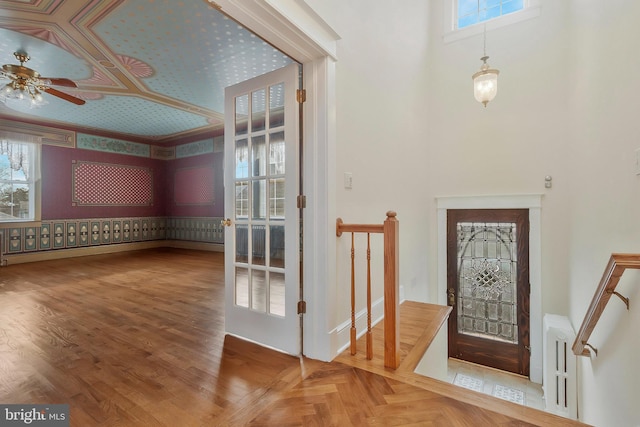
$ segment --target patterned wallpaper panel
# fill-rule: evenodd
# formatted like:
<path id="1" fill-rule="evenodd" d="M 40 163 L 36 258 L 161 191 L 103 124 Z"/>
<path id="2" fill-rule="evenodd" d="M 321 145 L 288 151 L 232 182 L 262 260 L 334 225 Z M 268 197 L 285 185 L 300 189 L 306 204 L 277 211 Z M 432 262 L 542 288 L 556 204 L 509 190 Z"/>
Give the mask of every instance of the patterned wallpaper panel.
<path id="1" fill-rule="evenodd" d="M 209 218 L 183 218 L 143 217 L 141 218 L 117 218 L 43 221 L 40 227 L 13 227 L 3 230 L 4 240 L 0 249 L 3 254 L 15 254 L 62 249 L 169 239 L 196 242 L 224 244 L 224 227 L 220 225 L 222 218 L 213 217 Z"/>
<path id="2" fill-rule="evenodd" d="M 175 154 L 176 158 L 183 158 L 187 157 L 198 156 L 202 154 L 210 153 L 214 153 L 214 143 L 213 139 L 209 139 L 200 141 L 179 145 L 176 148 Z"/>
<path id="3" fill-rule="evenodd" d="M 214 171 L 212 167 L 200 167 L 184 168 L 176 170 L 174 178 L 174 195 L 175 203 L 179 205 L 201 205 L 212 204 L 214 201 Z"/>
<path id="4" fill-rule="evenodd" d="M 72 165 L 73 197 L 72 201 L 77 205 L 110 206 L 148 206 L 153 204 L 153 171 L 149 168 L 89 162 L 77 162 Z"/>
<path id="5" fill-rule="evenodd" d="M 150 157 L 150 146 L 146 144 L 136 143 L 112 138 L 100 137 L 81 133 L 77 133 L 77 148 L 86 149 L 97 151 L 110 152 L 142 157 Z"/>

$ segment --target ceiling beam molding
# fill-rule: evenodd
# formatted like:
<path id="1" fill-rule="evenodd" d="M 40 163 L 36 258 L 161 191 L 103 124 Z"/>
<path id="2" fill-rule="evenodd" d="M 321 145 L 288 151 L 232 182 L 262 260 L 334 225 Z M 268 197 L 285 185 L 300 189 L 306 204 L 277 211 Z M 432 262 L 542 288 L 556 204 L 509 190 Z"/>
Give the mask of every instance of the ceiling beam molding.
<path id="1" fill-rule="evenodd" d="M 209 0 L 213 7 L 219 8 L 226 14 L 254 32 L 268 42 L 274 46 L 293 45 L 299 46 L 295 50 L 284 52 L 289 56 L 300 62 L 305 62 L 325 56 L 337 61 L 337 41 L 341 38 L 304 0 L 266 0 L 262 1 L 254 0 L 240 2 L 232 0 Z"/>

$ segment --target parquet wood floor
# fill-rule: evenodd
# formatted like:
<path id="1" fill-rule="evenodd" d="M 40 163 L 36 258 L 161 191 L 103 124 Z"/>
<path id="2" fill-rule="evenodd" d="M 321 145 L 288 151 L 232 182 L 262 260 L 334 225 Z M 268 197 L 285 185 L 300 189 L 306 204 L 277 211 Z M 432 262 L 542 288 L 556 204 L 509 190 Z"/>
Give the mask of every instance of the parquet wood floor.
<path id="1" fill-rule="evenodd" d="M 175 249 L 158 249 L 15 265 L 0 269 L 0 403 L 70 403 L 72 426 L 288 426 L 431 425 L 435 426 L 568 425 L 566 420 L 416 375 L 407 370 L 389 371 L 377 365 L 343 355 L 329 363 L 288 356 L 224 334 L 224 275 L 223 254 Z M 409 361 L 412 346 L 419 346 L 420 324 L 408 319 L 402 350 Z M 406 313 L 417 312 L 414 306 L 400 311 Z"/>

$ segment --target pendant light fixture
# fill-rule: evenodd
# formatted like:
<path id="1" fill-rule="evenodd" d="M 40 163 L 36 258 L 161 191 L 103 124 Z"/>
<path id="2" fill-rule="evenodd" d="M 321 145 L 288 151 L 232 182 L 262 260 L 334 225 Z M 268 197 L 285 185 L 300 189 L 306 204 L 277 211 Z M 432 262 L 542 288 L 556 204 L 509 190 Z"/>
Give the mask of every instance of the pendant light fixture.
<path id="1" fill-rule="evenodd" d="M 497 82 L 499 71 L 496 69 L 491 69 L 487 61 L 490 57 L 486 55 L 486 24 L 484 27 L 484 46 L 483 51 L 484 55 L 480 58 L 483 62 L 483 63 L 479 71 L 473 74 L 474 95 L 476 100 L 481 103 L 486 107 L 487 103 L 495 98 L 498 89 Z"/>

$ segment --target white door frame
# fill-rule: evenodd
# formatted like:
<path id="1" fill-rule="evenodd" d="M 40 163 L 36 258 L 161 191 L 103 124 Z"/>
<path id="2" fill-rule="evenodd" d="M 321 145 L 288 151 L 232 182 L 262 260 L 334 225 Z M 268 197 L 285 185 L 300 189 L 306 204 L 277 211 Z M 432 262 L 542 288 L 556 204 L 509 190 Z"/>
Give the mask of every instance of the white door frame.
<path id="1" fill-rule="evenodd" d="M 536 194 L 529 195 L 479 196 L 440 197 L 436 198 L 437 205 L 438 237 L 438 304 L 447 305 L 447 246 L 446 242 L 447 216 L 447 209 L 529 209 L 529 243 L 530 317 L 530 345 L 531 349 L 530 368 L 530 380 L 541 385 L 543 368 L 542 333 L 542 302 L 541 279 L 541 207 L 542 195 Z"/>
<path id="2" fill-rule="evenodd" d="M 214 4 L 220 7 L 222 11 L 303 65 L 304 87 L 307 93 L 303 116 L 303 141 L 304 159 L 303 169 L 304 191 L 308 203 L 303 215 L 304 238 L 303 279 L 304 298 L 307 302 L 307 311 L 303 322 L 304 333 L 303 342 L 304 354 L 311 358 L 328 361 L 337 355 L 339 344 L 330 338 L 329 326 L 336 317 L 336 290 L 335 286 L 336 256 L 335 234 L 336 200 L 335 66 L 338 35 L 302 0 L 215 0 Z"/>

